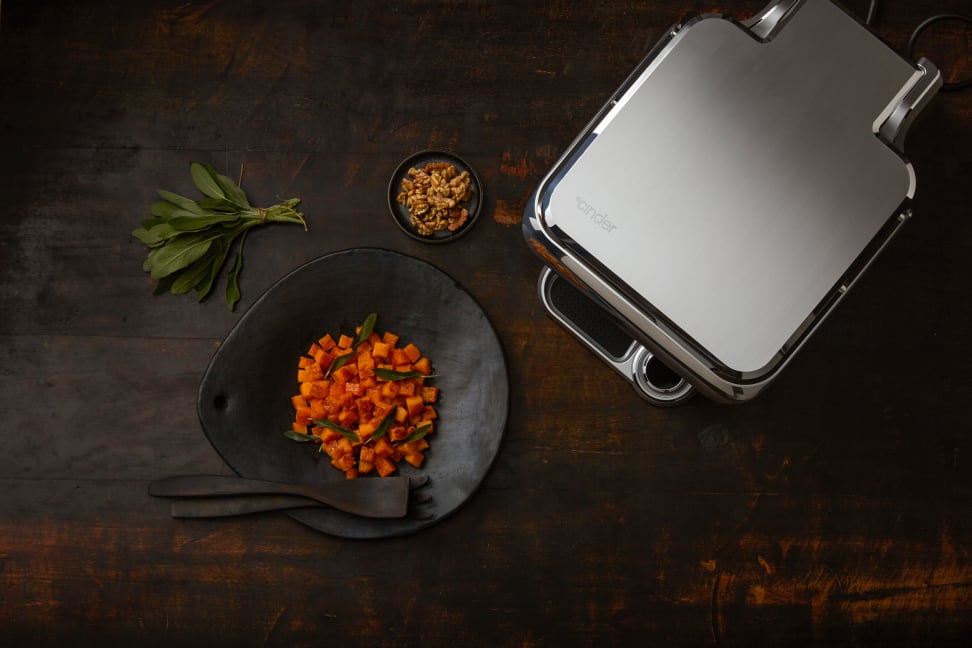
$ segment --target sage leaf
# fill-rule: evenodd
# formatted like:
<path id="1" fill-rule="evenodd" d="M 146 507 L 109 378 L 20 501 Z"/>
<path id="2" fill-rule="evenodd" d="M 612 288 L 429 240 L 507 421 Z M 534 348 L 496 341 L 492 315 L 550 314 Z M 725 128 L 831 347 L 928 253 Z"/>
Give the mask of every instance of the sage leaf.
<path id="1" fill-rule="evenodd" d="M 210 251 L 212 258 L 209 275 L 195 286 L 196 292 L 197 302 L 201 301 L 209 294 L 216 279 L 225 262 L 234 239 L 228 239 L 222 238 L 215 241 Z"/>
<path id="2" fill-rule="evenodd" d="M 164 219 L 168 219 L 183 213 L 188 214 L 194 213 L 184 209 L 178 205 L 168 201 L 158 201 L 151 204 L 149 210 L 150 213 L 155 216 Z"/>
<path id="3" fill-rule="evenodd" d="M 216 178 L 227 199 L 242 208 L 247 209 L 252 208 L 243 189 L 229 178 L 223 175 L 217 173 Z"/>
<path id="4" fill-rule="evenodd" d="M 225 198 L 208 198 L 199 201 L 198 205 L 209 212 L 222 212 L 238 214 L 240 211 L 241 207 L 235 203 Z"/>
<path id="5" fill-rule="evenodd" d="M 172 228 L 181 231 L 198 231 L 209 228 L 214 225 L 224 223 L 232 223 L 239 220 L 239 215 L 235 213 L 222 213 L 203 216 L 199 216 L 179 217 L 169 220 L 168 223 Z"/>
<path id="6" fill-rule="evenodd" d="M 369 438 L 370 441 L 376 441 L 385 436 L 390 429 L 392 424 L 394 421 L 395 409 L 392 409 L 385 417 L 375 431 Z"/>
<path id="7" fill-rule="evenodd" d="M 300 442 L 320 441 L 320 438 L 315 435 L 308 434 L 304 434 L 297 432 L 293 430 L 284 430 L 284 436 L 292 440 Z"/>
<path id="8" fill-rule="evenodd" d="M 355 431 L 345 428 L 327 419 L 320 419 L 313 422 L 316 427 L 322 427 L 333 430 L 337 432 L 354 443 L 360 443 L 360 438 Z"/>
<path id="9" fill-rule="evenodd" d="M 205 210 L 199 207 L 195 201 L 170 191 L 160 189 L 156 191 L 163 199 L 178 206 L 185 211 L 199 215 L 205 214 Z"/>
<path id="10" fill-rule="evenodd" d="M 190 166 L 190 170 L 191 176 L 195 185 L 203 194 L 212 198 L 216 198 L 225 199 L 226 197 L 216 178 L 216 173 L 210 165 L 193 161 Z"/>
<path id="11" fill-rule="evenodd" d="M 360 327 L 353 343 L 352 348 L 357 348 L 363 341 L 367 340 L 373 331 L 377 318 L 377 313 L 371 313 L 366 318 Z"/>
<path id="12" fill-rule="evenodd" d="M 212 264 L 212 260 L 209 256 L 204 256 L 185 269 L 180 271 L 170 287 L 170 292 L 175 295 L 186 293 L 196 287 L 196 285 L 203 281 L 209 276 Z"/>
<path id="13" fill-rule="evenodd" d="M 187 267 L 206 253 L 212 244 L 215 237 L 204 237 L 199 235 L 185 238 L 181 237 L 173 239 L 164 247 L 156 248 L 150 253 L 149 257 L 155 254 L 150 271 L 151 276 L 156 279 L 163 277 L 183 268 Z"/>
<path id="14" fill-rule="evenodd" d="M 428 423 L 417 428 L 409 435 L 399 443 L 405 444 L 420 440 L 426 436 L 431 430 L 432 425 Z"/>
<path id="15" fill-rule="evenodd" d="M 147 229 L 143 227 L 133 231 L 132 234 L 148 247 L 156 247 L 160 245 L 170 238 L 179 234 L 167 222 L 163 221 Z"/>
<path id="16" fill-rule="evenodd" d="M 432 375 L 426 375 L 416 371 L 399 371 L 376 367 L 374 370 L 375 375 L 382 380 L 391 381 L 396 381 L 413 378 L 428 378 L 435 377 Z"/>
<path id="17" fill-rule="evenodd" d="M 239 245 L 234 266 L 230 272 L 227 279 L 227 284 L 225 297 L 228 308 L 232 311 L 241 297 L 241 292 L 239 286 L 239 275 L 243 266 L 243 246 L 245 241 L 246 233 L 244 232 Z"/>

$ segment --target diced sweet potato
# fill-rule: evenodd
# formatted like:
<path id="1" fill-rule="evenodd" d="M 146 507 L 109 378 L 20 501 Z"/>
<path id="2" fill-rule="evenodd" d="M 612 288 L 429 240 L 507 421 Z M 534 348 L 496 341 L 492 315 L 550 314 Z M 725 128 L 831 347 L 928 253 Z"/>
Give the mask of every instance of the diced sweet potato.
<path id="1" fill-rule="evenodd" d="M 407 410 L 409 416 L 414 416 L 420 414 L 425 404 L 421 395 L 414 395 L 406 397 L 405 401 Z"/>
<path id="2" fill-rule="evenodd" d="M 418 347 L 413 343 L 409 343 L 403 349 L 410 362 L 413 363 L 419 360 L 422 356 L 422 354 Z"/>
<path id="3" fill-rule="evenodd" d="M 328 351 L 332 350 L 337 344 L 329 332 L 328 334 L 318 340 L 318 344 L 323 350 Z"/>
<path id="4" fill-rule="evenodd" d="M 383 477 L 393 474 L 402 460 L 417 468 L 423 464 L 429 444 L 425 438 L 404 442 L 419 426 L 431 425 L 438 415 L 434 405 L 439 399 L 438 389 L 424 384 L 432 369 L 430 360 L 422 354 L 418 346 L 411 342 L 399 348 L 400 337 L 389 330 L 381 335 L 373 331 L 354 347 L 356 338 L 342 333 L 335 338 L 328 334 L 311 344 L 306 354 L 298 358 L 299 393 L 290 398 L 295 412 L 291 427 L 296 433 L 316 435 L 320 441 L 319 450 L 328 456 L 332 465 L 350 479 L 376 472 Z M 378 368 L 422 375 L 398 380 L 380 378 L 374 371 Z M 326 420 L 354 432 L 358 440 L 353 442 L 346 436 L 347 432 L 333 429 L 321 422 Z M 392 419 L 391 427 L 383 430 L 380 439 L 371 439 L 390 415 Z M 339 362 L 341 366 L 331 370 L 337 358 L 353 353 Z M 356 334 L 360 335 L 361 327 L 356 327 Z"/>
<path id="5" fill-rule="evenodd" d="M 427 357 L 423 357 L 413 363 L 414 370 L 423 375 L 427 376 L 431 374 L 431 363 Z"/>
<path id="6" fill-rule="evenodd" d="M 411 365 L 412 362 L 403 349 L 398 348 L 394 348 L 389 359 L 393 365 L 399 366 L 406 365 Z"/>
<path id="7" fill-rule="evenodd" d="M 291 399 L 291 403 L 295 409 L 299 407 L 310 407 L 305 397 L 301 395 L 294 395 Z"/>
<path id="8" fill-rule="evenodd" d="M 394 449 L 386 437 L 383 437 L 377 441 L 374 447 L 374 450 L 376 457 L 389 457 L 394 453 Z"/>
<path id="9" fill-rule="evenodd" d="M 372 344 L 372 356 L 376 358 L 387 359 L 391 351 L 391 346 L 385 342 L 379 341 Z"/>
<path id="10" fill-rule="evenodd" d="M 375 462 L 375 467 L 378 473 L 382 477 L 386 477 L 394 473 L 397 469 L 395 463 L 386 457 L 378 457 Z"/>

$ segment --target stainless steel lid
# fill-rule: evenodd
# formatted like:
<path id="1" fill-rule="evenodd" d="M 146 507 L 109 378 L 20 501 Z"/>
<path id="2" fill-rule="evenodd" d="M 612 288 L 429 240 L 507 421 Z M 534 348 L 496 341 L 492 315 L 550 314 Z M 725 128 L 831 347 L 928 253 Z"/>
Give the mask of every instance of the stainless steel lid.
<path id="1" fill-rule="evenodd" d="M 827 0 L 775 2 L 745 24 L 717 16 L 703 16 L 671 30 L 600 112 L 540 184 L 524 221 L 525 235 L 551 266 L 597 299 L 635 336 L 710 395 L 736 401 L 752 397 L 766 385 L 908 215 L 907 204 L 915 189 L 915 173 L 900 149 L 909 123 L 942 83 L 936 69 L 924 60 L 915 66 L 900 57 L 853 18 Z"/>

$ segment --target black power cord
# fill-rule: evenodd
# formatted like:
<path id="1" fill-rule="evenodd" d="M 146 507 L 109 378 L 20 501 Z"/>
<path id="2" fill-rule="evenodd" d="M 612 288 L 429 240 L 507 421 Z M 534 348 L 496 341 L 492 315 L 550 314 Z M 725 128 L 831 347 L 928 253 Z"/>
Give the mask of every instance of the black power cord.
<path id="1" fill-rule="evenodd" d="M 947 21 L 960 22 L 972 27 L 972 17 L 959 14 L 945 13 L 931 16 L 918 25 L 911 34 L 907 44 L 907 56 L 914 61 L 917 42 L 922 33 L 934 24 Z M 972 77 L 960 81 L 945 83 L 941 86 L 941 91 L 955 91 L 965 89 L 972 86 Z M 872 26 L 876 20 L 879 3 L 879 0 L 870 0 L 865 24 Z"/>

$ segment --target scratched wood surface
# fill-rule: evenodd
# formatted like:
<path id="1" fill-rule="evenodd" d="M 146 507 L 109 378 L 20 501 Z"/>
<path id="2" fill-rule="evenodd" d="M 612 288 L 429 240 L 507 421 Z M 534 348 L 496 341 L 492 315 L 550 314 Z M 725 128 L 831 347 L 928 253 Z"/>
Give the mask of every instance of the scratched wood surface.
<path id="1" fill-rule="evenodd" d="M 762 2 L 399 2 L 6 0 L 0 10 L 0 470 L 0 643 L 6 645 L 368 645 L 372 646 L 849 645 L 966 645 L 972 637 L 972 343 L 969 253 L 972 92 L 938 96 L 907 145 L 919 177 L 915 217 L 771 390 L 750 404 L 731 408 L 696 399 L 672 411 L 652 408 L 544 314 L 534 291 L 540 264 L 524 245 L 519 223 L 527 197 L 547 169 L 668 26 L 690 14 L 718 10 L 745 19 Z M 231 473 L 207 442 L 194 413 L 197 385 L 212 354 L 240 316 L 276 279 L 319 254 L 359 246 L 385 247 L 427 259 L 461 282 L 483 306 L 503 342 L 510 370 L 510 418 L 500 453 L 481 488 L 456 515 L 414 536 L 354 543 L 319 534 L 278 513 L 227 520 L 173 521 L 164 502 L 145 495 L 148 481 L 177 473 Z M 191 194 L 187 165 L 199 158 L 236 177 L 256 203 L 300 196 L 310 228 L 270 227 L 249 237 L 240 306 L 232 313 L 219 300 L 152 296 L 152 281 L 140 270 L 145 251 L 130 235 L 159 187 Z M 403 156 L 427 148 L 450 148 L 474 164 L 486 187 L 484 216 L 468 236 L 448 246 L 428 246 L 402 236 L 388 216 L 385 198 L 390 174 Z M 883 2 L 875 29 L 893 48 L 903 49 L 911 29 L 931 13 L 967 10 L 964 1 Z M 921 52 L 953 78 L 970 74 L 969 31 L 947 24 L 921 40 Z M 847 1 L 848 11 L 863 16 L 867 3 Z"/>

